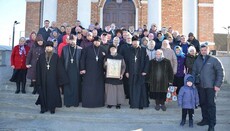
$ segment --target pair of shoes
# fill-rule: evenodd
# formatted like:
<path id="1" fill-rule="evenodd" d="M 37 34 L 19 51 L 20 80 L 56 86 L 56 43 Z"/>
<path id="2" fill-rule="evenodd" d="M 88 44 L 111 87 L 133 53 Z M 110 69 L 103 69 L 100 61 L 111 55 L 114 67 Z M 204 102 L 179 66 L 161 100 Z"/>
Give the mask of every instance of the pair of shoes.
<path id="1" fill-rule="evenodd" d="M 180 126 L 184 126 L 185 124 L 185 120 L 182 120 L 180 124 Z"/>
<path id="2" fill-rule="evenodd" d="M 143 110 L 143 107 L 139 107 L 139 110 Z"/>
<path id="3" fill-rule="evenodd" d="M 112 105 L 108 105 L 107 108 L 112 108 Z"/>
<path id="4" fill-rule="evenodd" d="M 214 127 L 213 126 L 209 126 L 208 131 L 214 131 Z"/>
<path id="5" fill-rule="evenodd" d="M 199 126 L 209 125 L 208 124 L 208 122 L 204 120 L 201 121 L 196 124 Z"/>
<path id="6" fill-rule="evenodd" d="M 193 120 L 189 120 L 189 127 L 192 128 L 193 128 Z"/>
<path id="7" fill-rule="evenodd" d="M 17 89 L 15 92 L 15 94 L 17 94 L 21 91 Z"/>
<path id="8" fill-rule="evenodd" d="M 70 106 L 65 106 L 68 108 L 70 108 Z"/>
<path id="9" fill-rule="evenodd" d="M 41 115 L 42 114 L 46 112 L 43 110 L 40 111 Z"/>
<path id="10" fill-rule="evenodd" d="M 167 107 L 164 105 L 162 105 L 161 108 L 163 111 L 166 111 Z"/>
<path id="11" fill-rule="evenodd" d="M 156 105 L 155 108 L 155 110 L 159 111 L 161 107 L 159 106 L 161 105 Z"/>
<path id="12" fill-rule="evenodd" d="M 116 107 L 116 109 L 120 109 L 121 107 L 120 106 L 122 105 L 118 104 Z"/>
<path id="13" fill-rule="evenodd" d="M 26 94 L 26 91 L 24 90 L 20 91 L 24 94 Z"/>
<path id="14" fill-rule="evenodd" d="M 55 114 L 55 110 L 51 110 L 50 112 L 51 114 Z"/>

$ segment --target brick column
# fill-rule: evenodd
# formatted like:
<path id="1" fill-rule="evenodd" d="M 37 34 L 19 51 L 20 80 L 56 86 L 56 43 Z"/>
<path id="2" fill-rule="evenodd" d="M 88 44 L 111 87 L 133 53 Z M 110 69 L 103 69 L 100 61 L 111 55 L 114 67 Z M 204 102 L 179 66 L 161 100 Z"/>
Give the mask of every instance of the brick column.
<path id="1" fill-rule="evenodd" d="M 201 41 L 206 41 L 213 42 L 214 40 L 213 29 L 214 31 L 213 18 L 213 0 L 199 0 L 198 7 L 198 28 L 199 26 L 198 31 L 198 39 Z"/>
<path id="2" fill-rule="evenodd" d="M 25 31 L 25 37 L 29 37 L 30 33 L 33 31 L 37 32 L 39 28 L 40 20 L 40 5 L 41 1 L 40 3 L 41 0 L 26 0 L 27 4 L 26 2 L 26 16 Z"/>

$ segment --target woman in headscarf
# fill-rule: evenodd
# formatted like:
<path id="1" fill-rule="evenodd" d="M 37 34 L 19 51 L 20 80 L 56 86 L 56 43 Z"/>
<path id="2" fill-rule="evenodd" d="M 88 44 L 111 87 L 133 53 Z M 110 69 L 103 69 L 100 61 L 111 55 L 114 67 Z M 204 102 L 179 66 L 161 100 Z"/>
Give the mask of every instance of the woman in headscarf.
<path id="1" fill-rule="evenodd" d="M 155 99 L 156 104 L 155 108 L 157 111 L 161 109 L 166 112 L 166 108 L 165 104 L 168 87 L 173 81 L 173 70 L 170 62 L 168 59 L 164 58 L 163 51 L 159 49 L 156 52 L 156 57 L 152 60 L 150 62 L 148 83 L 150 84 L 150 98 Z"/>
<path id="2" fill-rule="evenodd" d="M 37 93 L 36 80 L 36 69 L 37 61 L 39 58 L 39 56 L 45 52 L 44 41 L 42 35 L 38 34 L 38 35 L 35 42 L 34 46 L 31 47 L 27 57 L 26 60 L 26 66 L 28 69 L 27 78 L 32 80 L 34 86 L 34 90 L 33 90 L 32 94 L 36 94 Z"/>
<path id="3" fill-rule="evenodd" d="M 174 77 L 174 80 L 173 85 L 176 86 L 177 86 L 177 91 L 176 91 L 178 95 L 180 89 L 184 84 L 185 68 L 185 54 L 183 52 L 181 47 L 179 46 L 175 46 L 174 49 L 174 51 L 177 57 L 177 71 Z"/>
<path id="4" fill-rule="evenodd" d="M 15 92 L 17 95 L 20 91 L 20 86 L 22 83 L 22 90 L 21 88 L 22 93 L 26 93 L 25 89 L 26 81 L 26 72 L 27 74 L 26 59 L 27 55 L 30 49 L 29 46 L 25 45 L 26 39 L 23 37 L 21 37 L 19 41 L 19 44 L 13 48 L 11 56 L 11 67 L 14 69 L 12 78 L 9 80 L 12 82 L 16 82 L 16 87 L 17 87 Z"/>

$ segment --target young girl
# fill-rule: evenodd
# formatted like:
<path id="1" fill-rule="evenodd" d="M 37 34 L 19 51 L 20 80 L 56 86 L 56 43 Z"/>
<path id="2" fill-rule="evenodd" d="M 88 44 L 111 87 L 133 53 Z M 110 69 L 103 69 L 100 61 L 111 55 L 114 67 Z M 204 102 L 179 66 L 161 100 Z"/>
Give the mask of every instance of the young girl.
<path id="1" fill-rule="evenodd" d="M 189 74 L 185 76 L 184 81 L 184 85 L 185 86 L 181 87 L 178 97 L 178 104 L 181 108 L 182 106 L 182 120 L 180 124 L 182 126 L 184 126 L 186 120 L 187 112 L 189 115 L 189 127 L 193 127 L 193 119 L 194 109 L 197 105 L 198 107 L 199 101 L 198 92 L 195 86 L 194 85 L 194 79 L 192 75 Z"/>
<path id="2" fill-rule="evenodd" d="M 122 81 L 123 75 L 125 71 L 126 66 L 123 57 L 121 55 L 117 54 L 117 48 L 113 45 L 112 44 L 109 48 L 110 54 L 107 55 L 107 60 L 110 59 L 116 60 L 120 60 L 122 61 L 121 66 L 121 71 L 120 78 L 106 78 L 105 85 L 105 103 L 108 105 L 107 108 L 110 108 L 115 105 L 117 109 L 120 109 L 120 105 L 125 103 L 125 97 L 123 83 Z M 105 62 L 105 69 L 107 66 L 107 62 Z"/>

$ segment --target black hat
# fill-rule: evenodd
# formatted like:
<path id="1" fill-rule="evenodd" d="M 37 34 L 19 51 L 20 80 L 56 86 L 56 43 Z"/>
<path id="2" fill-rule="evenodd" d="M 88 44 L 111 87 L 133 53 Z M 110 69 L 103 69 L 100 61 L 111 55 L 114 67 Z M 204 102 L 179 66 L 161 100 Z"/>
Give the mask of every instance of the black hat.
<path id="1" fill-rule="evenodd" d="M 53 42 L 51 41 L 47 41 L 45 46 L 47 46 L 45 47 L 49 46 L 53 47 Z"/>
<path id="2" fill-rule="evenodd" d="M 137 35 L 135 35 L 132 37 L 132 41 L 139 41 L 139 39 Z"/>
<path id="3" fill-rule="evenodd" d="M 193 36 L 195 35 L 191 32 L 188 34 L 188 37 Z"/>
<path id="4" fill-rule="evenodd" d="M 96 41 L 97 41 L 101 42 L 101 38 L 97 36 L 95 38 L 94 36 L 93 42 Z"/>
<path id="5" fill-rule="evenodd" d="M 187 82 L 191 82 L 194 83 L 194 78 L 191 76 L 190 75 L 187 79 Z"/>

